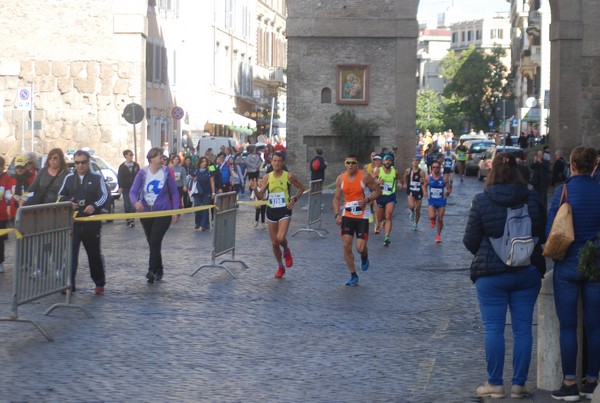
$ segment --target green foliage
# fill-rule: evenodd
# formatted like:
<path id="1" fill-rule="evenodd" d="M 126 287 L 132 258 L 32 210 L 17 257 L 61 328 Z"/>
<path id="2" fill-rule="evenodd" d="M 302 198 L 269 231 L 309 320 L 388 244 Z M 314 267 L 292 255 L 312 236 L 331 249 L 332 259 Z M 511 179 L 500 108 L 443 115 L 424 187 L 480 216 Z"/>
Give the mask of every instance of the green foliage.
<path id="1" fill-rule="evenodd" d="M 374 133 L 378 130 L 379 126 L 376 122 L 370 119 L 366 120 L 358 119 L 354 111 L 346 109 L 330 117 L 330 123 L 333 133 L 343 138 L 350 152 L 358 155 L 359 160 L 366 160 L 371 149 L 371 143 Z"/>
<path id="2" fill-rule="evenodd" d="M 443 101 L 439 94 L 434 91 L 429 90 L 417 93 L 416 108 L 416 126 L 424 131 L 428 129 L 433 132 L 436 131 L 440 131 L 445 130 Z"/>
<path id="3" fill-rule="evenodd" d="M 473 126 L 480 128 L 487 127 L 488 121 L 494 121 L 498 125 L 501 121 L 501 117 L 496 115 L 495 106 L 498 101 L 512 98 L 512 89 L 508 79 L 507 70 L 502 62 L 505 52 L 501 47 L 495 47 L 488 54 L 471 46 L 457 57 L 455 51 L 450 51 L 441 62 L 441 74 L 449 83 L 444 90 L 444 97 L 449 98 L 456 97 L 451 103 L 454 107 L 459 106 L 464 118 Z"/>
<path id="4" fill-rule="evenodd" d="M 587 277 L 593 281 L 600 281 L 600 233 L 599 233 L 596 240 L 588 241 L 586 243 L 579 251 L 579 261 L 577 269 L 580 274 Z"/>

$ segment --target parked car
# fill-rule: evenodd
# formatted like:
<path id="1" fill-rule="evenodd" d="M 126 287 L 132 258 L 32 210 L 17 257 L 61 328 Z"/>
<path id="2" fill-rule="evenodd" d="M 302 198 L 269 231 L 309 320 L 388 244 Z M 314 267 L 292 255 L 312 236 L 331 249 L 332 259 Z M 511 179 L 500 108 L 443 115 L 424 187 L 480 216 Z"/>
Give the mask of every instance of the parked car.
<path id="1" fill-rule="evenodd" d="M 102 174 L 108 186 L 113 199 L 119 199 L 120 197 L 117 173 L 116 171 L 106 160 L 99 156 L 94 154 L 93 150 L 83 149 L 90 153 L 91 161 L 95 163 L 95 167 L 96 171 Z M 65 157 L 68 163 L 73 160 L 74 155 L 75 151 L 69 149 L 66 153 Z"/>
<path id="2" fill-rule="evenodd" d="M 526 163 L 526 155 L 524 150 L 519 147 L 515 146 L 492 146 L 487 149 L 479 162 L 478 180 L 482 181 L 486 178 L 489 173 L 491 169 L 492 162 L 495 157 L 498 153 L 502 153 L 507 152 L 513 154 L 517 160 L 517 164 L 522 164 Z"/>
<path id="3" fill-rule="evenodd" d="M 486 134 L 482 133 L 467 133 L 469 134 L 464 134 L 459 137 L 459 141 L 464 140 L 464 141 L 479 140 L 489 140 L 489 138 Z"/>
<path id="4" fill-rule="evenodd" d="M 197 149 L 198 147 L 198 155 L 203 156 L 207 149 L 212 148 L 213 155 L 217 155 L 220 151 L 221 146 L 229 147 L 237 149 L 237 144 L 235 139 L 230 137 L 202 137 L 198 142 Z"/>
<path id="5" fill-rule="evenodd" d="M 464 144 L 467 149 L 467 160 L 465 166 L 465 175 L 469 175 L 471 174 L 476 175 L 479 168 L 479 162 L 481 158 L 484 154 L 487 149 L 495 145 L 494 140 L 471 140 L 469 141 L 465 141 Z"/>

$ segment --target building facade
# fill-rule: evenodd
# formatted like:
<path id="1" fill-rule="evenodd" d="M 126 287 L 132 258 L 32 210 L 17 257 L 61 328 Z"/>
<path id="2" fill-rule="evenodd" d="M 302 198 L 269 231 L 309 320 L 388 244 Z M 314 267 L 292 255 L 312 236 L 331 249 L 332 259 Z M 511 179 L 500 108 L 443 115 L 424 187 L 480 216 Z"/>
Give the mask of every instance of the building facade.
<path id="1" fill-rule="evenodd" d="M 528 2 L 516 1 L 511 1 L 511 42 L 513 87 L 515 95 L 515 108 L 518 121 L 517 127 L 514 128 L 517 133 L 532 131 L 537 134 L 546 135 L 549 129 L 547 125 L 550 108 L 550 8 L 548 1 L 532 0 Z"/>
<path id="2" fill-rule="evenodd" d="M 438 93 L 442 93 L 445 85 L 445 81 L 441 75 L 440 63 L 449 51 L 451 39 L 451 30 L 442 28 L 435 29 L 427 28 L 421 28 L 419 32 L 417 52 L 417 89 L 420 91 L 430 90 Z"/>

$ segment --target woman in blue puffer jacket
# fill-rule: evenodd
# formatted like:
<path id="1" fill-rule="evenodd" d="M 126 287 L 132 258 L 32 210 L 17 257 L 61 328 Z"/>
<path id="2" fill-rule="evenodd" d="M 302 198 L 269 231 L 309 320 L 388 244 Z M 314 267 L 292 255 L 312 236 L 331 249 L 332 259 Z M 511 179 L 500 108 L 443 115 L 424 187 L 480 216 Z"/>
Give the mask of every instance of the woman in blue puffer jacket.
<path id="1" fill-rule="evenodd" d="M 588 240 L 595 240 L 600 230 L 600 185 L 592 179 L 591 174 L 595 166 L 597 155 L 596 149 L 580 146 L 572 150 L 570 161 L 571 175 L 565 185 L 557 187 L 550 209 L 546 233 L 549 233 L 554 219 L 558 210 L 563 186 L 567 186 L 568 201 L 571 205 L 575 239 L 567 251 L 564 260 L 554 262 L 553 280 L 555 305 L 560 325 L 560 344 L 562 367 L 564 379 L 560 389 L 552 392 L 552 396 L 557 400 L 574 401 L 579 400 L 579 395 L 591 398 L 598 381 L 600 366 L 600 281 L 591 281 L 588 277 L 578 274 L 579 252 Z M 577 338 L 577 311 L 578 297 L 581 292 L 583 307 L 583 316 L 587 340 L 587 377 L 579 391 L 576 374 Z"/>
<path id="2" fill-rule="evenodd" d="M 485 331 L 485 345 L 488 376 L 484 385 L 477 388 L 476 394 L 481 397 L 501 398 L 505 396 L 503 384 L 503 370 L 505 354 L 504 330 L 507 308 L 510 308 L 514 343 L 513 352 L 513 372 L 511 398 L 521 398 L 530 394 L 525 385 L 531 360 L 532 342 L 532 321 L 534 308 L 541 286 L 541 280 L 546 269 L 545 260 L 541 253 L 546 221 L 545 213 L 538 192 L 528 189 L 527 182 L 520 174 L 515 157 L 508 153 L 500 153 L 493 159 L 491 171 L 487 179 L 483 193 L 475 195 L 470 210 L 463 240 L 464 245 L 474 256 L 470 270 L 470 276 L 476 287 L 481 315 Z M 523 206 L 526 202 L 532 225 L 532 236 L 538 238 L 531 257 L 531 265 L 519 267 L 508 266 L 498 257 L 491 244 L 489 238 L 499 238 L 503 236 L 508 207 L 515 208 Z"/>

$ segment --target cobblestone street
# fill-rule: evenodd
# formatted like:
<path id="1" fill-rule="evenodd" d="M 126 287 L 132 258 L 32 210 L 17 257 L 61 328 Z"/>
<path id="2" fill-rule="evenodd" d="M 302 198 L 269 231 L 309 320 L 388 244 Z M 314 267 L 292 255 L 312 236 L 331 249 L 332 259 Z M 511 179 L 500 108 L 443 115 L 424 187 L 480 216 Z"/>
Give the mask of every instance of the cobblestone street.
<path id="1" fill-rule="evenodd" d="M 72 299 L 94 314 L 90 319 L 77 309 L 57 309 L 49 316 L 43 316 L 44 309 L 65 298 L 58 293 L 18 308 L 20 317 L 36 320 L 56 339 L 51 344 L 30 324 L 0 322 L 2 374 L 0 381 L 0 401 L 123 401 L 326 402 L 342 401 L 383 402 L 476 402 L 475 390 L 485 379 L 483 332 L 475 292 L 467 271 L 471 258 L 461 242 L 471 196 L 483 187 L 474 177 L 467 177 L 464 183 L 457 183 L 447 211 L 441 245 L 436 244 L 423 207 L 419 232 L 409 229 L 405 196 L 399 197 L 389 249 L 383 246 L 383 235 L 369 235 L 370 270 L 359 273 L 360 287 L 343 286 L 349 277 L 331 207 L 332 194 L 324 194 L 323 227 L 329 231 L 324 240 L 313 233 L 303 232 L 291 237 L 298 229 L 306 227 L 307 207 L 305 196 L 294 211 L 288 239 L 295 263 L 282 280 L 273 279 L 276 268 L 266 227 L 254 227 L 254 207 L 241 205 L 237 217 L 237 239 L 235 257 L 250 266 L 245 271 L 237 264 L 229 264 L 237 278 L 218 268 L 204 268 L 191 278 L 190 274 L 200 265 L 210 261 L 213 233 L 193 231 L 193 216 L 186 215 L 168 231 L 164 244 L 165 280 L 149 285 L 146 280 L 148 249 L 140 224 L 131 230 L 120 222 L 104 224 L 102 244 L 107 270 L 106 294 L 95 296 L 83 247 L 80 256 L 78 291 Z M 13 236 L 7 244 L 7 272 L 0 276 L 0 317 L 11 316 L 12 262 L 15 244 Z M 507 350 L 505 385 L 510 385 L 510 346 Z M 528 386 L 535 390 L 535 350 Z"/>

